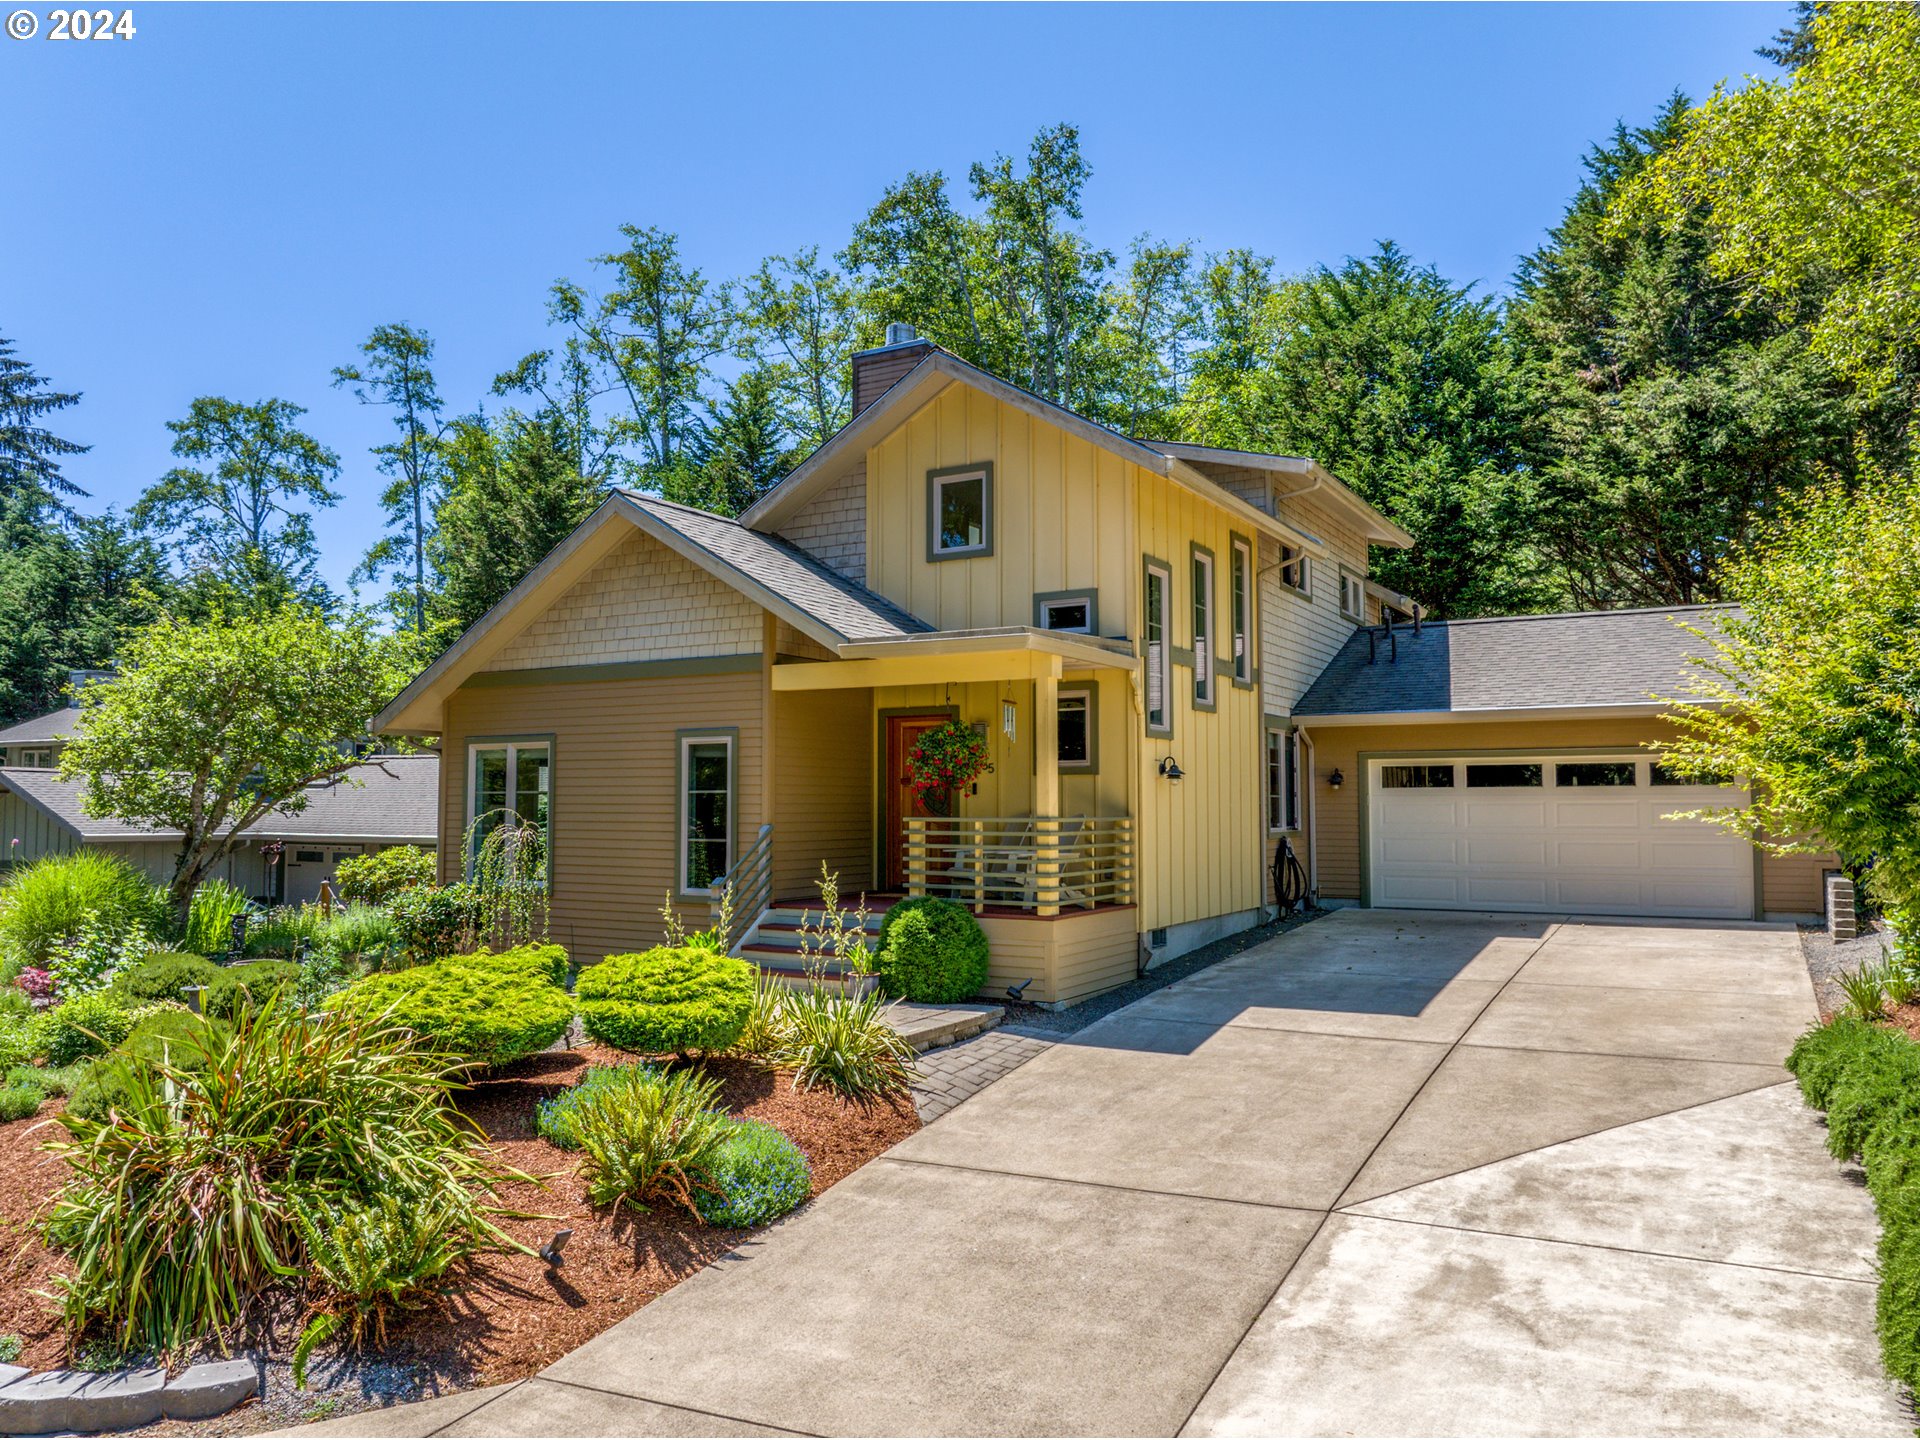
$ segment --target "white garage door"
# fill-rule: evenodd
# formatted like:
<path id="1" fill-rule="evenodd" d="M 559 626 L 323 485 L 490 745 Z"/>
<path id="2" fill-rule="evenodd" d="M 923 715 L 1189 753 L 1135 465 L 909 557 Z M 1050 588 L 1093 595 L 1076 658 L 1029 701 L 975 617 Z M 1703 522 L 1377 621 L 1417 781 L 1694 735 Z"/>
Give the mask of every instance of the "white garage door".
<path id="1" fill-rule="evenodd" d="M 1738 835 L 1697 822 L 1668 820 L 1664 815 L 1705 805 L 1746 805 L 1744 789 L 1678 784 L 1647 758 L 1624 755 L 1461 756 L 1453 759 L 1373 760 L 1369 772 L 1369 899 L 1374 906 L 1750 919 L 1754 912 L 1754 849 Z"/>

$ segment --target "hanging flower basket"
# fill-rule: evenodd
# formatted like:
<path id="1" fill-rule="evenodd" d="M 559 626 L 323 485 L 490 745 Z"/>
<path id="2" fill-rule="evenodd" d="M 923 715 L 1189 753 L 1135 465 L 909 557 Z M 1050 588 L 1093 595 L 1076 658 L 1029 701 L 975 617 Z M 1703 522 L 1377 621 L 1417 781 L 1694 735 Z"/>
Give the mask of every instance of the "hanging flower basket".
<path id="1" fill-rule="evenodd" d="M 922 734 L 907 756 L 908 779 L 922 808 L 935 817 L 952 815 L 956 796 L 991 768 L 987 736 L 960 721 L 950 720 Z"/>

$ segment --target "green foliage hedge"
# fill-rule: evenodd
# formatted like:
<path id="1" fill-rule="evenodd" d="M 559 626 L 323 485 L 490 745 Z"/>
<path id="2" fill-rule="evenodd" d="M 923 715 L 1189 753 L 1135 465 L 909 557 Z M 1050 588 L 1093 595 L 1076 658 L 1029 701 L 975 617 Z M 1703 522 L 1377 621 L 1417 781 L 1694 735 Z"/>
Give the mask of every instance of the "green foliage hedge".
<path id="1" fill-rule="evenodd" d="M 497 952 L 484 948 L 470 954 L 450 957 L 444 963 L 527 974 L 539 977 L 555 985 L 565 985 L 570 968 L 567 950 L 556 944 L 528 944 Z"/>
<path id="2" fill-rule="evenodd" d="M 109 989 L 128 1006 L 164 1000 L 186 1004 L 188 988 L 212 986 L 222 972 L 220 966 L 198 954 L 176 953 L 154 953 L 115 976 Z"/>
<path id="3" fill-rule="evenodd" d="M 985 984 L 988 972 L 989 949 L 986 935 L 974 916 L 962 906 L 936 897 L 913 897 L 897 902 L 884 916 L 877 965 L 884 989 L 894 997 L 923 1003 L 952 1003 L 972 999 Z"/>
<path id="4" fill-rule="evenodd" d="M 484 919 L 484 899 L 471 885 L 461 883 L 438 888 L 420 887 L 395 893 L 387 907 L 392 917 L 394 939 L 412 963 L 421 963 L 456 953 L 471 945 Z"/>
<path id="5" fill-rule="evenodd" d="M 135 1084 L 135 1069 L 149 1071 L 162 1064 L 183 1074 L 199 1074 L 206 1070 L 210 1054 L 219 1054 L 231 1030 L 227 1024 L 177 1009 L 154 1010 L 136 1021 L 125 1039 L 109 1053 L 77 1073 L 49 1071 L 51 1077 L 71 1076 L 69 1110 L 77 1116 L 98 1119 L 114 1108 L 124 1113 L 144 1092 Z"/>
<path id="6" fill-rule="evenodd" d="M 572 1000 L 553 978 L 555 954 L 563 974 L 566 953 L 558 947 L 529 947 L 527 951 L 456 956 L 395 973 L 370 975 L 324 1001 L 324 1007 L 369 1016 L 391 1012 L 391 1021 L 429 1040 L 438 1050 L 494 1067 L 545 1049 L 563 1037 L 574 1013 Z"/>
<path id="7" fill-rule="evenodd" d="M 125 1040 L 139 1016 L 109 991 L 74 998 L 43 1013 L 36 1022 L 36 1054 L 43 1055 L 50 1066 L 63 1067 L 92 1056 L 102 1055 Z"/>
<path id="8" fill-rule="evenodd" d="M 341 901 L 383 904 L 404 891 L 433 885 L 436 878 L 436 859 L 432 852 L 413 846 L 394 846 L 370 855 L 348 857 L 336 866 L 336 892 Z"/>
<path id="9" fill-rule="evenodd" d="M 31 1085 L 10 1084 L 0 1088 L 0 1124 L 27 1118 L 36 1114 L 46 1097 L 45 1092 Z"/>
<path id="10" fill-rule="evenodd" d="M 1786 1060 L 1809 1104 L 1828 1113 L 1828 1147 L 1838 1160 L 1860 1159 L 1881 1221 L 1878 1261 L 1877 1327 L 1887 1370 L 1909 1387 L 1920 1386 L 1920 1047 L 1901 1033 L 1848 1016 L 1806 1032 Z"/>
<path id="11" fill-rule="evenodd" d="M 575 987 L 584 1026 L 590 1036 L 611 1046 L 637 1054 L 661 1054 L 725 1050 L 739 1038 L 754 1002 L 755 973 L 746 961 L 702 949 L 658 947 L 645 952 L 610 956 L 583 971 Z"/>
<path id="12" fill-rule="evenodd" d="M 297 984 L 303 972 L 301 965 L 290 961 L 259 961 L 226 967 L 216 967 L 216 974 L 201 1003 L 206 1014 L 215 1018 L 234 1019 L 245 1009 L 256 1008 L 264 1004 L 272 994 L 283 987 Z"/>

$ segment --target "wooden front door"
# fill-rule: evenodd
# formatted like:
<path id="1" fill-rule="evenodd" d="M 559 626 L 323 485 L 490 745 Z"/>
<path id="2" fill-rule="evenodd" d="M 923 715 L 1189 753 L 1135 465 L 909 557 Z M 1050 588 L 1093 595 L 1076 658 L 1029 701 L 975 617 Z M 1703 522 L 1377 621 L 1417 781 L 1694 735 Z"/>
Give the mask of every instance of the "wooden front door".
<path id="1" fill-rule="evenodd" d="M 886 890 L 897 892 L 905 889 L 908 877 L 904 843 L 906 818 L 929 815 L 912 787 L 908 773 L 907 758 L 920 736 L 946 722 L 949 717 L 944 712 L 920 715 L 891 715 L 886 717 L 884 803 L 885 866 L 884 881 Z"/>

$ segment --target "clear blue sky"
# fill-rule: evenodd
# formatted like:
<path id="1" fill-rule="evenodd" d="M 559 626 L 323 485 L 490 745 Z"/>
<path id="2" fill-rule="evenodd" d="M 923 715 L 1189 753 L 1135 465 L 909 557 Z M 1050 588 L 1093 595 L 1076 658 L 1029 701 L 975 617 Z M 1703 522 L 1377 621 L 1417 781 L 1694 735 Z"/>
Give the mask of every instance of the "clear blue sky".
<path id="1" fill-rule="evenodd" d="M 1124 6 L 204 5 L 137 3 L 131 42 L 0 41 L 0 87 L 11 122 L 0 247 L 0 332 L 59 387 L 86 392 L 61 429 L 94 449 L 67 468 L 99 506 L 127 504 L 170 465 L 165 427 L 198 394 L 288 398 L 309 408 L 308 426 L 343 456 L 343 504 L 317 518 L 327 579 L 339 586 L 378 527 L 370 446 L 386 423 L 327 382 L 375 323 L 405 320 L 433 334 L 444 395 L 459 410 L 478 402 L 493 374 L 551 340 L 542 309 L 547 286 L 610 247 L 622 221 L 678 230 L 692 259 L 720 277 L 810 242 L 832 252 L 887 183 L 916 168 L 963 176 L 970 160 L 1023 149 L 1040 125 L 1072 120 L 1094 170 L 1087 219 L 1097 240 L 1119 247 L 1140 232 L 1268 252 L 1290 271 L 1365 251 L 1387 236 L 1452 278 L 1502 290 L 1518 256 L 1537 245 L 1578 181 L 1580 155 L 1618 120 L 1642 123 L 1676 85 L 1700 97 L 1719 79 L 1771 68 L 1752 51 L 1791 17 L 1783 4 Z"/>

